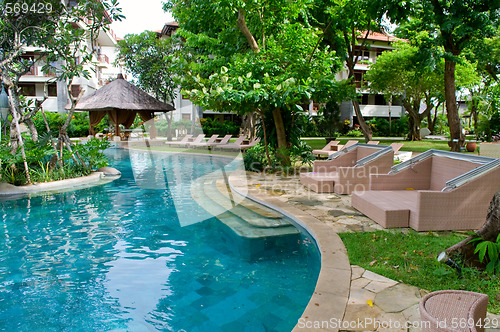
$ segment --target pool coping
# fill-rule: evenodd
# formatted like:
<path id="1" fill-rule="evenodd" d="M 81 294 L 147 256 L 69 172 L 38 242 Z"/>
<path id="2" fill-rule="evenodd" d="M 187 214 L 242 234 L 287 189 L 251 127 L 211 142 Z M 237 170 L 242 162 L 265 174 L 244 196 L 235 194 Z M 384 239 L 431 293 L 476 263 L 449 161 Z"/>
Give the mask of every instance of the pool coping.
<path id="1" fill-rule="evenodd" d="M 248 188 L 246 181 L 242 180 L 240 175 L 230 174 L 229 183 L 231 189 L 248 198 L 273 209 L 289 217 L 308 232 L 315 240 L 320 252 L 321 269 L 314 292 L 305 310 L 292 331 L 312 330 L 317 331 L 339 331 L 338 327 L 344 316 L 350 292 L 351 274 L 351 268 L 345 247 L 338 234 L 325 224 L 311 215 L 291 205 L 281 201 L 256 189 Z"/>
<path id="2" fill-rule="evenodd" d="M 29 194 L 40 194 L 48 192 L 59 192 L 69 190 L 76 190 L 104 184 L 111 182 L 120 177 L 121 176 L 111 176 L 107 175 L 103 172 L 94 172 L 87 176 L 55 181 L 32 184 L 31 185 L 19 186 L 10 185 L 6 183 L 2 183 L 0 187 L 0 197 L 5 198 L 22 198 Z"/>

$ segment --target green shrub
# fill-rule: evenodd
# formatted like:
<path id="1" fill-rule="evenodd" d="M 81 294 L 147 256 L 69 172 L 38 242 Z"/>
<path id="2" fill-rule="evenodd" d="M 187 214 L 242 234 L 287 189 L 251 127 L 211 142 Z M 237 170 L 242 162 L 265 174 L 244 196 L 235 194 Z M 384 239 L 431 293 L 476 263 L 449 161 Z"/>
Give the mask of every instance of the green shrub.
<path id="1" fill-rule="evenodd" d="M 206 118 L 202 118 L 200 121 L 203 131 L 205 135 L 210 136 L 216 134 L 221 135 L 221 136 L 230 134 L 234 136 L 238 135 L 240 130 L 240 126 L 236 125 L 236 124 L 230 121 L 220 121 L 216 119 Z"/>
<path id="2" fill-rule="evenodd" d="M 409 131 L 409 118 L 405 116 L 393 121 L 391 130 L 392 136 L 405 137 L 408 135 Z"/>
<path id="3" fill-rule="evenodd" d="M 470 241 L 469 243 L 475 243 L 475 249 L 474 253 L 478 255 L 481 263 L 486 263 L 486 272 L 494 274 L 500 272 L 500 233 L 495 242 L 483 240 L 482 238 L 477 238 Z"/>
<path id="4" fill-rule="evenodd" d="M 88 175 L 92 169 L 108 165 L 107 158 L 102 151 L 111 145 L 107 140 L 92 139 L 84 144 L 75 144 L 73 147 L 73 153 L 78 152 L 85 163 L 86 167 L 75 163 L 70 152 L 64 148 L 61 162 L 63 167 L 57 167 L 53 169 L 49 167 L 51 160 L 55 155 L 55 151 L 51 143 L 51 136 L 47 133 L 39 136 L 39 140 L 36 142 L 27 137 L 24 138 L 25 151 L 30 177 L 32 182 L 44 182 Z M 20 149 L 12 155 L 7 144 L 0 144 L 0 160 L 2 160 L 0 171 L 3 181 L 16 185 L 23 185 L 27 183 L 24 164 Z"/>
<path id="5" fill-rule="evenodd" d="M 180 129 L 189 131 L 193 122 L 186 120 L 181 120 L 179 121 L 172 121 L 172 135 L 175 135 L 175 131 L 176 129 Z M 168 136 L 168 120 L 164 119 L 159 119 L 161 120 L 155 121 L 155 125 L 159 136 L 164 136 L 164 137 Z"/>
<path id="6" fill-rule="evenodd" d="M 277 159 L 274 150 L 271 148 L 269 148 L 269 152 L 273 165 L 269 165 L 266 154 L 265 147 L 264 145 L 259 143 L 254 146 L 246 151 L 243 157 L 244 164 L 246 171 L 260 172 L 264 170 L 267 166 L 274 167 L 277 163 Z"/>
<path id="7" fill-rule="evenodd" d="M 80 113 L 75 112 L 70 123 L 67 130 L 69 137 L 86 137 L 89 133 L 89 120 L 87 112 Z M 68 115 L 54 112 L 45 112 L 45 114 L 50 130 L 52 136 L 56 138 L 59 132 L 59 128 L 64 124 L 66 120 Z M 39 111 L 33 119 L 36 128 L 39 135 L 43 135 L 47 133 L 47 129 L 41 112 Z"/>
<path id="8" fill-rule="evenodd" d="M 392 127 L 389 131 L 390 125 L 389 121 L 384 118 L 373 118 L 367 122 L 371 129 L 373 134 L 373 136 L 383 136 L 388 137 L 392 135 Z"/>
<path id="9" fill-rule="evenodd" d="M 260 143 L 246 151 L 243 157 L 245 169 L 249 171 L 258 172 L 264 171 L 266 168 L 273 170 L 281 163 L 276 152 L 273 148 L 269 148 L 269 152 L 271 161 L 271 165 L 269 165 L 266 153 L 265 146 Z M 311 165 L 315 158 L 312 152 L 312 148 L 302 141 L 299 145 L 294 145 L 289 149 L 283 149 L 278 152 L 291 158 L 292 165 L 298 162 L 309 165 Z M 282 170 L 289 169 L 286 168 Z"/>
<path id="10" fill-rule="evenodd" d="M 363 134 L 361 130 L 357 129 L 349 131 L 344 135 L 347 137 L 363 137 Z"/>

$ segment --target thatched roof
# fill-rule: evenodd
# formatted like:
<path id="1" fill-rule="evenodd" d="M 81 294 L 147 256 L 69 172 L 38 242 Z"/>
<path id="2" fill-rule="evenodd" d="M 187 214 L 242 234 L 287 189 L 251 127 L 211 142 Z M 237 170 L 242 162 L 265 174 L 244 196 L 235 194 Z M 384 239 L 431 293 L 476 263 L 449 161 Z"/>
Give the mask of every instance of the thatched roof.
<path id="1" fill-rule="evenodd" d="M 104 111 L 117 110 L 140 111 L 166 112 L 175 109 L 170 105 L 162 102 L 154 98 L 139 88 L 125 80 L 122 75 L 118 75 L 118 78 L 114 81 L 97 90 L 91 94 L 81 99 L 74 110 L 81 111 Z"/>

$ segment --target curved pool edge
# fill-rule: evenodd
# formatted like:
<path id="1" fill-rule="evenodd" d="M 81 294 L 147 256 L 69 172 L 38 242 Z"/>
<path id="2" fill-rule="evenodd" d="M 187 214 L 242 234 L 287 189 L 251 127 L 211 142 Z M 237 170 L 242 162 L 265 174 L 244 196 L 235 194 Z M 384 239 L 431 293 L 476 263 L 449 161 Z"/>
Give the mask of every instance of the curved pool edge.
<path id="1" fill-rule="evenodd" d="M 329 227 L 311 215 L 278 199 L 265 194 L 256 189 L 247 188 L 246 181 L 241 179 L 241 175 L 230 174 L 229 183 L 231 189 L 259 203 L 278 211 L 290 218 L 306 230 L 313 238 L 319 248 L 321 267 L 314 292 L 305 310 L 292 331 L 305 331 L 309 330 L 320 331 L 339 331 L 337 327 L 343 318 L 349 296 L 351 277 L 351 269 L 346 249 L 338 234 Z"/>
<path id="2" fill-rule="evenodd" d="M 0 189 L 0 197 L 9 198 L 22 198 L 30 194 L 42 194 L 48 192 L 59 192 L 68 190 L 70 191 L 106 184 L 119 178 L 121 176 L 107 176 L 102 172 L 94 172 L 91 174 L 86 176 L 62 180 L 34 184 L 22 186 L 15 186 L 3 188 Z"/>

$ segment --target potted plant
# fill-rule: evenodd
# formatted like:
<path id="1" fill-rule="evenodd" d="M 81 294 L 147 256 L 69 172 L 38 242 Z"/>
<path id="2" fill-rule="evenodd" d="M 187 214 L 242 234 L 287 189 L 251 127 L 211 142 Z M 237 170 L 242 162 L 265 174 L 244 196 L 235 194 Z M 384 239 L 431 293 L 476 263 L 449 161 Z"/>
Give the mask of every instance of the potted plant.
<path id="1" fill-rule="evenodd" d="M 467 152 L 474 152 L 476 150 L 477 146 L 476 142 L 470 141 L 471 142 L 467 142 L 465 147 Z"/>

